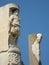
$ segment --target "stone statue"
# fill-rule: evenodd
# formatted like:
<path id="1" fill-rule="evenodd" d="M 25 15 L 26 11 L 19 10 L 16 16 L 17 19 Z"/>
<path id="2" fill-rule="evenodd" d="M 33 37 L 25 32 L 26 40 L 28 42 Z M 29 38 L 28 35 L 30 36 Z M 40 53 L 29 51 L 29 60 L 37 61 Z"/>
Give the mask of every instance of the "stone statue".
<path id="1" fill-rule="evenodd" d="M 15 8 L 10 8 L 10 11 L 11 13 L 9 17 L 9 38 L 10 42 L 9 40 L 9 45 L 16 45 L 18 38 L 20 34 L 20 26 L 19 13 L 18 14 L 19 10 Z"/>
<path id="2" fill-rule="evenodd" d="M 11 7 L 10 9 L 9 22 L 9 41 L 8 39 L 9 43 L 9 51 L 8 49 L 9 57 L 9 63 L 7 64 L 12 65 L 22 65 L 21 63 L 20 54 L 21 56 L 20 51 L 20 50 L 18 46 L 17 45 L 18 38 L 20 34 L 20 23 L 19 12 L 19 8 L 17 8 L 13 7 L 15 8 Z"/>
<path id="3" fill-rule="evenodd" d="M 20 30 L 20 24 L 19 20 L 18 9 L 14 9 L 16 10 L 12 11 L 12 13 L 9 18 L 10 26 L 10 28 L 9 33 L 16 37 L 17 36 L 19 36 Z"/>
<path id="4" fill-rule="evenodd" d="M 6 5 L 2 7 L 0 7 L 0 22 L 1 20 L 0 25 L 0 32 L 1 30 L 0 35 L 0 40 L 1 38 L 0 43 L 0 65 L 24 65 L 21 59 L 21 55 L 20 48 L 17 46 L 18 38 L 20 34 L 20 24 L 19 11 L 19 6 L 16 5 L 11 3 L 11 4 Z M 6 14 L 6 15 L 5 16 L 5 14 Z"/>

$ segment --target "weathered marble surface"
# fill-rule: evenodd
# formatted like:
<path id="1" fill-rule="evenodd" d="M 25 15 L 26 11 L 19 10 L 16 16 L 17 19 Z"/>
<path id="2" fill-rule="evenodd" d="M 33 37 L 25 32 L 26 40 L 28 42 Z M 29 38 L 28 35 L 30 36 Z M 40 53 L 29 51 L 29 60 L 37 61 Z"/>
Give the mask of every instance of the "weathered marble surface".
<path id="1" fill-rule="evenodd" d="M 42 34 L 40 33 L 36 34 L 30 34 L 29 37 L 29 55 L 30 61 L 30 65 L 41 65 L 39 64 L 40 62 L 40 43 L 42 38 Z"/>
<path id="2" fill-rule="evenodd" d="M 17 11 L 20 11 L 19 10 L 19 7 L 17 5 L 10 3 L 12 4 L 10 4 L 0 7 L 0 51 L 5 50 L 9 49 L 8 48 L 8 39 L 11 34 L 13 31 L 16 33 L 17 38 L 19 34 L 18 35 L 19 30 L 18 32 L 20 24 L 19 23 L 18 19 L 19 19 L 19 12 L 18 12 Z M 14 14 L 12 13 L 12 9 L 17 10 L 16 14 L 17 12 L 18 13 L 17 16 L 16 16 L 15 12 Z M 10 17 L 12 16 L 12 20 L 13 19 L 15 20 L 11 21 L 10 22 L 11 18 Z M 14 24 L 12 26 L 9 24 Z M 9 29 L 11 32 L 11 33 L 9 33 Z M 18 26 L 15 25 L 16 23 L 17 25 Z M 16 31 L 17 29 L 17 32 L 15 32 Z M 15 17 L 16 18 L 14 18 L 14 17 Z M 14 28 L 14 26 L 15 26 L 15 27 Z"/>
<path id="3" fill-rule="evenodd" d="M 8 65 L 8 52 L 3 52 L 1 53 L 0 54 L 0 65 Z"/>
<path id="4" fill-rule="evenodd" d="M 20 24 L 19 11 L 19 6 L 16 5 L 11 3 L 11 4 L 6 5 L 2 7 L 0 7 L 0 65 L 23 65 L 20 57 L 21 55 L 19 47 L 17 46 L 18 38 L 20 34 Z"/>

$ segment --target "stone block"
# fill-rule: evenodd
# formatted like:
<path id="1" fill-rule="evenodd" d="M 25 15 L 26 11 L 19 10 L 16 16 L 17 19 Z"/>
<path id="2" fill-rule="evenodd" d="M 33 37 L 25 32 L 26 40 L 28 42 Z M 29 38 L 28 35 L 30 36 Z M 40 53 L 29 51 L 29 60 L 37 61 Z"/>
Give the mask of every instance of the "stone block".
<path id="1" fill-rule="evenodd" d="M 29 57 L 30 65 L 40 65 L 40 41 L 41 43 L 42 34 L 40 33 L 36 34 L 31 34 L 28 36 L 29 46 L 28 44 L 29 48 Z"/>

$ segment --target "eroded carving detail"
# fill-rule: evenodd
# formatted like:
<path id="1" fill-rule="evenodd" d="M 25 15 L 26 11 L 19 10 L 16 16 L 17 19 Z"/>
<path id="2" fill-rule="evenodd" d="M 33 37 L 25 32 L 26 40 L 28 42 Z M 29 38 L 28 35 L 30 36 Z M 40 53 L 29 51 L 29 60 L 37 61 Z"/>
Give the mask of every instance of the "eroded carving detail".
<path id="1" fill-rule="evenodd" d="M 20 30 L 20 24 L 19 20 L 20 22 L 19 16 L 18 9 L 14 8 L 11 8 L 10 10 L 12 13 L 9 18 L 10 25 L 9 34 L 13 35 L 14 36 L 19 36 Z"/>
<path id="2" fill-rule="evenodd" d="M 40 43 L 42 38 L 42 34 L 40 32 L 38 35 L 37 33 L 37 38 L 36 39 L 32 45 L 32 51 L 33 53 L 36 57 L 39 63 L 40 59 L 40 56 L 39 58 L 40 54 Z"/>
<path id="3" fill-rule="evenodd" d="M 8 43 L 9 47 L 8 54 L 8 65 L 21 65 L 20 52 L 20 50 L 18 46 L 17 45 L 18 38 L 20 34 L 20 24 L 19 13 L 19 9 L 17 8 L 10 8 L 9 14 L 10 12 L 9 17 L 9 38 Z"/>
<path id="4" fill-rule="evenodd" d="M 9 41 L 9 46 L 14 45 L 16 45 L 18 38 L 20 34 L 20 27 L 19 14 L 19 9 L 17 8 L 10 8 L 9 11 L 9 39 L 8 43 Z"/>
<path id="5" fill-rule="evenodd" d="M 8 59 L 11 65 L 12 64 L 14 63 L 15 64 L 19 64 L 20 62 L 20 55 L 16 53 L 9 53 L 9 59 Z"/>
<path id="6" fill-rule="evenodd" d="M 20 24 L 19 11 L 19 7 L 16 5 L 11 3 L 2 7 L 0 7 L 0 22 L 1 20 L 0 25 L 0 30 L 1 28 L 0 35 L 0 40 L 1 38 L 0 43 L 0 48 L 1 46 L 0 51 L 0 65 L 24 65 L 22 63 L 24 62 L 21 61 L 21 57 L 20 59 L 21 55 L 20 50 L 18 46 L 17 45 L 18 38 L 20 34 Z M 5 14 L 6 14 L 6 15 L 5 16 Z"/>

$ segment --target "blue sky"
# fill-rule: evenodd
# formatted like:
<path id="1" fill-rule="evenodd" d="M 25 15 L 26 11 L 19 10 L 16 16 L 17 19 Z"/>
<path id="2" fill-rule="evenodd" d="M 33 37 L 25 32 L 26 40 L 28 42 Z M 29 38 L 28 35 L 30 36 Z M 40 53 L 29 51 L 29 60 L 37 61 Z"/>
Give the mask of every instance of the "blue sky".
<path id="1" fill-rule="evenodd" d="M 42 41 L 41 44 L 41 49 L 40 47 L 41 53 L 41 59 L 42 65 L 49 65 L 49 0 L 0 0 L 0 6 L 2 6 L 8 3 L 12 3 L 16 4 L 20 6 L 20 15 L 21 21 L 20 22 L 21 26 L 20 31 L 21 32 L 18 42 L 18 44 L 20 48 L 21 52 L 21 57 L 25 65 L 29 65 L 29 61 L 28 48 L 28 36 L 29 34 L 38 33 L 42 33 L 43 35 Z"/>

